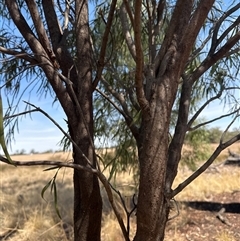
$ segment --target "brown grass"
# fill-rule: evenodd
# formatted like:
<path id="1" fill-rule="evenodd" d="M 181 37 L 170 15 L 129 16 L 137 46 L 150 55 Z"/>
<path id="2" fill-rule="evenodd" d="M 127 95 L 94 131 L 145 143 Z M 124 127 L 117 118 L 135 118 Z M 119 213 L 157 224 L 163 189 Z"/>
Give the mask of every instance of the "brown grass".
<path id="1" fill-rule="evenodd" d="M 41 190 L 55 174 L 54 170 L 44 172 L 44 167 L 15 167 L 4 164 L 0 164 L 0 236 L 12 230 L 18 229 L 7 239 L 12 241 L 43 240 L 49 241 L 62 240 L 67 240 L 66 235 L 66 230 L 72 232 L 72 215 L 73 196 L 72 183 L 72 170 L 63 168 L 59 172 L 57 181 L 58 191 L 58 202 L 62 220 L 59 219 L 55 211 L 53 203 L 53 198 L 49 190 L 46 191 L 45 197 L 46 201 L 41 198 Z M 178 200 L 206 200 L 216 193 L 227 192 L 231 192 L 240 188 L 240 173 L 239 169 L 234 173 L 227 168 L 221 169 L 218 167 L 210 172 L 206 172 L 192 183 L 181 193 L 175 198 Z M 102 241 L 120 241 L 124 240 L 116 220 L 108 203 L 104 190 L 103 189 L 104 210 L 102 226 Z M 133 187 L 134 181 L 131 173 L 122 173 L 117 175 L 115 186 L 118 190 L 123 191 L 123 196 L 130 204 L 131 198 L 135 191 Z M 70 153 L 57 153 L 53 154 L 45 154 L 13 156 L 14 160 L 28 161 L 31 160 L 55 160 L 68 161 L 72 158 Z M 172 233 L 169 240 L 181 240 L 177 231 L 178 227 L 188 221 L 187 215 L 183 209 L 181 215 L 181 221 L 174 222 L 176 232 Z M 181 166 L 174 184 L 176 186 L 192 173 L 185 168 Z M 223 232 L 219 234 L 216 240 L 223 241 L 233 240 L 229 234 Z M 131 237 L 134 237 L 135 227 L 135 214 L 131 221 Z M 240 143 L 233 145 L 231 151 L 240 152 Z M 226 150 L 216 162 L 216 164 L 221 161 L 228 155 Z M 118 200 L 120 210 L 124 213 Z"/>

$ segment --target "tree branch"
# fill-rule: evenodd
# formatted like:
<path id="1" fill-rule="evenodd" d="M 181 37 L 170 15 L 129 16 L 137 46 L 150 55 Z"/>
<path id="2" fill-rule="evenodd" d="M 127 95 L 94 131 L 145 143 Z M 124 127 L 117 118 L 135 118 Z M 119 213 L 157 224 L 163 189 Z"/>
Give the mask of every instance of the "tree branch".
<path id="1" fill-rule="evenodd" d="M 56 50 L 59 43 L 63 34 L 61 27 L 60 27 L 58 19 L 56 13 L 54 9 L 54 1 L 52 0 L 42 0 L 43 12 L 44 10 L 45 18 L 47 23 L 50 36 L 54 51 L 55 50 Z"/>
<path id="2" fill-rule="evenodd" d="M 16 0 L 6 0 L 6 4 L 11 17 L 15 24 L 26 41 L 35 55 L 36 53 L 39 54 L 34 56 L 38 59 L 44 56 L 45 56 L 45 63 L 47 59 L 46 58 L 47 55 L 40 42 L 39 42 L 29 26 L 23 16 L 19 10 Z M 42 62 L 40 61 L 39 61 L 40 63 Z"/>
<path id="3" fill-rule="evenodd" d="M 234 118 L 229 124 L 223 133 L 220 140 L 220 144 L 224 143 L 223 142 L 223 140 L 227 132 L 232 125 L 239 116 L 240 118 L 240 114 L 239 114 L 234 117 Z M 239 107 L 238 111 L 240 109 Z"/>
<path id="4" fill-rule="evenodd" d="M 240 108 L 238 108 L 238 109 L 230 113 L 223 115 L 220 116 L 211 120 L 204 122 L 193 127 L 190 127 L 189 125 L 188 131 L 193 131 L 201 127 L 216 121 L 229 116 L 234 114 L 238 112 L 239 112 Z"/>
<path id="5" fill-rule="evenodd" d="M 141 17 L 141 13 L 142 1 L 140 0 L 139 1 L 135 1 L 135 11 L 134 28 L 134 32 L 136 51 L 137 55 L 136 56 L 136 64 L 135 81 L 135 85 L 137 97 L 140 106 L 143 112 L 143 114 L 149 112 L 149 103 L 146 98 L 145 96 L 143 84 L 143 73 L 144 61 L 142 47 L 141 34 L 142 24 Z"/>
<path id="6" fill-rule="evenodd" d="M 96 91 L 100 93 L 110 104 L 114 106 L 114 107 L 124 118 L 128 126 L 136 140 L 138 140 L 139 134 L 139 130 L 136 125 L 135 125 L 133 120 L 131 116 L 130 117 L 129 113 L 125 113 L 125 111 L 122 111 L 109 97 L 100 90 L 97 88 L 96 87 Z"/>
<path id="7" fill-rule="evenodd" d="M 185 66 L 186 62 L 189 57 L 191 51 L 197 36 L 205 21 L 209 12 L 213 5 L 215 1 L 213 0 L 200 0 L 196 9 L 189 20 L 189 22 L 182 31 L 182 37 L 180 42 L 179 47 L 181 50 L 181 60 L 184 64 L 181 64 L 181 70 L 183 70 Z M 188 47 L 191 46 L 191 48 Z"/>
<path id="8" fill-rule="evenodd" d="M 151 57 L 150 58 L 150 63 L 153 64 L 157 53 L 156 49 L 158 45 L 158 44 L 156 41 L 156 40 L 160 33 L 160 30 L 163 25 L 164 21 L 163 17 L 166 4 L 166 1 L 164 0 L 159 0 L 158 2 L 158 6 L 156 1 L 152 1 L 152 21 L 151 19 L 149 30 L 151 33 L 149 32 L 149 40 Z M 151 15 L 150 12 L 149 15 Z M 151 35 L 151 39 L 150 37 Z"/>
<path id="9" fill-rule="evenodd" d="M 151 8 L 149 2 L 150 1 L 146 1 L 146 8 L 145 6 L 147 13 L 147 23 L 146 23 L 148 34 L 148 53 L 149 63 L 152 64 L 156 53 L 155 54 L 154 43 L 153 45 L 154 40 L 153 40 L 155 36 L 153 32 L 153 27 L 156 8 L 156 1 L 151 1 Z M 160 5 L 161 0 L 159 2 Z"/>
<path id="10" fill-rule="evenodd" d="M 208 55 L 199 67 L 192 73 L 191 78 L 193 82 L 194 82 L 201 77 L 202 74 L 204 73 L 219 60 L 224 57 L 229 56 L 228 53 L 233 46 L 240 40 L 240 31 L 239 31 L 225 43 L 225 45 L 220 48 L 215 54 L 209 55 Z"/>
<path id="11" fill-rule="evenodd" d="M 134 18 L 131 8 L 129 4 L 129 1 L 125 0 L 123 0 L 123 2 L 125 6 L 127 12 L 131 23 L 131 26 L 135 25 L 134 24 Z"/>
<path id="12" fill-rule="evenodd" d="M 108 39 L 110 32 L 114 16 L 117 0 L 113 0 L 111 3 L 110 10 L 109 12 L 107 21 L 101 44 L 101 46 L 99 58 L 97 62 L 97 71 L 96 76 L 93 82 L 93 89 L 94 91 L 98 83 L 101 78 L 105 62 L 104 59 L 105 59 L 106 51 L 108 43 Z"/>
<path id="13" fill-rule="evenodd" d="M 173 137 L 170 143 L 168 150 L 168 154 L 166 182 L 166 192 L 170 192 L 172 184 L 176 175 L 177 175 L 177 166 L 178 168 L 177 162 L 178 164 L 181 158 L 181 152 L 185 137 L 187 130 L 187 124 L 189 113 L 189 109 L 191 101 L 191 97 L 192 87 L 191 83 L 189 83 L 188 79 L 184 79 L 182 87 L 180 100 L 178 112 L 178 116 L 176 125 Z"/>
<path id="14" fill-rule="evenodd" d="M 224 39 L 233 29 L 239 25 L 240 21 L 240 15 L 235 21 L 235 22 L 230 25 L 229 28 L 227 28 L 219 38 L 217 42 L 217 45 L 219 45 Z M 240 4 L 239 5 L 240 7 Z"/>
<path id="15" fill-rule="evenodd" d="M 192 131 L 191 126 L 193 123 L 201 113 L 204 109 L 208 105 L 213 101 L 221 97 L 222 94 L 224 90 L 224 87 L 221 87 L 221 88 L 217 95 L 211 98 L 205 102 L 193 116 L 190 120 L 187 125 L 187 129 L 189 130 L 191 129 Z"/>
<path id="16" fill-rule="evenodd" d="M 55 58 L 55 56 L 52 50 L 51 51 L 51 46 L 45 29 L 39 13 L 38 11 L 36 2 L 31 0 L 26 0 L 26 2 L 32 18 L 39 40 L 45 50 L 48 54 L 51 60 Z"/>
<path id="17" fill-rule="evenodd" d="M 97 173 L 97 170 L 93 168 L 76 164 L 69 162 L 53 161 L 47 160 L 29 161 L 14 161 L 13 159 L 13 164 L 16 166 L 49 166 L 66 167 L 71 168 L 79 170 L 83 170 L 92 173 Z M 0 156 L 0 161 L 7 164 L 12 164 L 6 158 L 1 155 Z"/>
<path id="18" fill-rule="evenodd" d="M 213 32 L 212 43 L 209 51 L 209 55 L 211 55 L 215 52 L 216 48 L 226 35 L 226 33 L 228 33 L 229 32 L 232 25 L 223 33 L 219 39 L 217 39 L 218 34 L 219 30 L 220 27 L 223 21 L 231 14 L 236 11 L 240 8 L 240 3 L 230 9 L 222 15 L 222 16 L 215 24 L 214 30 Z M 237 21 L 236 19 L 235 23 Z"/>
<path id="19" fill-rule="evenodd" d="M 211 38 L 211 34 L 210 32 L 212 31 L 209 31 L 209 34 L 199 47 L 195 50 L 193 52 L 189 58 L 186 65 L 187 65 L 193 61 L 195 58 L 196 60 L 196 58 L 206 45 L 212 37 Z"/>
<path id="20" fill-rule="evenodd" d="M 66 136 L 76 149 L 80 154 L 81 152 L 82 157 L 84 157 L 84 158 L 91 167 L 92 167 L 92 165 L 88 158 L 85 155 L 81 149 L 73 140 L 69 134 L 63 130 L 61 126 L 50 116 L 44 111 L 41 108 L 37 107 L 34 105 L 28 102 L 24 101 L 27 104 L 33 107 L 47 117 L 50 121 L 54 123 L 55 127 L 56 125 L 58 129 Z"/>
<path id="21" fill-rule="evenodd" d="M 30 110 L 26 111 L 16 114 L 10 116 L 8 115 L 3 118 L 3 120 L 5 120 L 17 117 L 23 115 L 28 114 L 33 112 L 37 112 L 39 110 L 36 109 L 32 109 L 34 110 Z"/>
<path id="22" fill-rule="evenodd" d="M 178 185 L 178 187 L 173 190 L 170 194 L 169 197 L 172 198 L 182 191 L 185 188 L 200 175 L 208 168 L 219 155 L 222 151 L 231 145 L 239 140 L 240 140 L 240 134 L 239 134 L 232 138 L 228 141 L 224 143 L 220 143 L 211 156 L 201 167 L 185 180 L 185 181 Z"/>
<path id="23" fill-rule="evenodd" d="M 1 46 L 0 47 L 0 52 L 5 54 L 14 56 L 16 58 L 22 59 L 27 61 L 31 64 L 35 65 L 38 64 L 38 63 L 35 58 L 30 56 L 28 53 L 21 51 L 21 52 L 10 49 L 5 48 Z"/>
<path id="24" fill-rule="evenodd" d="M 160 76 L 166 69 L 165 65 L 168 65 L 171 60 L 173 53 L 171 53 L 170 47 L 172 44 L 173 40 L 177 42 L 177 45 L 179 45 L 184 36 L 185 32 L 186 32 L 186 28 L 190 27 L 189 24 L 190 16 L 191 18 L 192 6 L 193 5 L 192 1 L 184 1 L 178 0 L 176 2 L 174 10 L 166 33 L 165 38 L 157 55 L 156 54 L 154 70 L 155 76 Z M 182 51 L 181 52 L 181 61 L 178 62 L 178 64 L 182 64 L 186 60 L 182 59 L 182 54 L 186 48 L 187 47 L 191 49 L 192 49 L 192 44 L 189 40 L 187 44 L 186 42 L 184 48 L 177 48 Z M 189 49 L 184 55 L 183 53 L 184 59 L 188 53 Z"/>
<path id="25" fill-rule="evenodd" d="M 131 32 L 130 30 L 126 12 L 126 9 L 124 4 L 122 4 L 120 8 L 119 15 L 121 22 L 122 28 L 125 38 L 126 43 L 130 53 L 134 60 L 135 62 L 136 60 L 136 47 L 130 32 Z"/>
<path id="26" fill-rule="evenodd" d="M 230 50 L 224 55 L 226 58 L 232 55 L 240 52 L 240 47 L 236 47 L 235 49 Z"/>

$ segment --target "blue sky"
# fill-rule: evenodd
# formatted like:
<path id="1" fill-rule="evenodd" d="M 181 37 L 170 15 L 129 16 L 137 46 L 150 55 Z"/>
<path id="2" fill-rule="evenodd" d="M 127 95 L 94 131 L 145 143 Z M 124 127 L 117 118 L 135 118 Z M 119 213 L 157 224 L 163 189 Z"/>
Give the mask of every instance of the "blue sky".
<path id="1" fill-rule="evenodd" d="M 9 146 L 9 153 L 16 153 L 17 150 L 20 151 L 24 149 L 28 154 L 33 148 L 36 151 L 41 152 L 52 149 L 52 150 L 56 150 L 60 149 L 59 142 L 63 136 L 60 130 L 49 120 L 42 114 L 37 112 L 33 112 L 31 116 L 24 116 L 19 119 L 19 133 L 16 129 L 14 139 Z M 45 100 L 43 97 L 40 99 L 33 93 L 31 94 L 31 98 L 30 102 L 43 110 L 53 117 L 64 130 L 67 131 L 67 127 L 64 119 L 66 119 L 65 115 L 61 107 L 58 103 L 52 104 L 52 100 L 49 95 Z M 208 120 L 218 117 L 220 115 L 227 114 L 228 109 L 223 106 L 219 101 L 216 101 L 203 111 L 201 116 Z M 231 120 L 230 118 L 224 118 L 214 123 L 209 125 L 210 128 L 216 126 L 225 129 Z M 21 102 L 18 109 L 18 112 L 24 111 L 25 107 L 25 103 Z M 2 92 L 3 104 L 6 110 L 7 105 L 6 100 L 6 96 Z M 232 125 L 232 129 L 233 127 L 239 128 L 240 124 L 240 118 Z M 28 101 L 30 93 L 26 92 L 22 99 Z M 236 98 L 240 100 L 240 90 L 236 94 Z"/>
<path id="2" fill-rule="evenodd" d="M 63 135 L 59 129 L 48 119 L 41 113 L 37 112 L 32 112 L 31 117 L 27 115 L 19 119 L 19 132 L 15 131 L 15 140 L 11 142 L 11 146 L 9 148 L 10 153 L 16 153 L 17 150 L 20 151 L 24 149 L 28 154 L 33 148 L 35 151 L 42 152 L 50 149 L 54 150 L 58 150 L 61 148 L 58 144 L 61 139 Z M 46 99 L 39 100 L 38 98 L 33 98 L 30 102 L 42 109 L 54 118 L 63 129 L 67 130 L 66 122 L 64 121 L 65 115 L 61 107 L 58 103 L 52 105 L 52 99 L 49 97 Z M 208 107 L 201 116 L 208 120 L 227 113 L 227 108 L 224 112 L 223 104 L 222 106 L 218 101 Z M 208 126 L 211 127 L 217 126 L 222 128 L 220 129 L 225 129 L 231 120 L 230 118 L 225 118 L 214 123 Z M 237 127 L 238 129 L 240 125 L 240 118 L 237 119 L 231 128 Z M 23 102 L 19 108 L 19 112 L 24 111 L 25 104 Z M 6 97 L 2 94 L 3 101 L 3 105 L 6 106 Z M 24 96 L 22 100 L 28 100 L 28 96 Z"/>
<path id="3" fill-rule="evenodd" d="M 9 152 L 14 154 L 17 150 L 20 151 L 24 149 L 28 153 L 33 149 L 37 151 L 41 152 L 52 149 L 53 150 L 57 150 L 61 147 L 57 144 L 63 136 L 62 132 L 46 117 L 42 113 L 34 112 L 30 114 L 32 116 L 26 115 L 19 118 L 19 131 L 15 130 L 14 139 L 9 146 Z M 45 99 L 39 99 L 38 97 L 30 99 L 30 102 L 43 110 L 47 113 L 67 132 L 67 126 L 65 121 L 66 117 L 61 107 L 58 103 L 52 104 L 52 100 L 49 96 Z M 26 104 L 21 101 L 17 112 L 24 112 Z M 7 108 L 6 97 L 2 93 L 3 105 Z M 21 99 L 28 101 L 28 93 Z"/>

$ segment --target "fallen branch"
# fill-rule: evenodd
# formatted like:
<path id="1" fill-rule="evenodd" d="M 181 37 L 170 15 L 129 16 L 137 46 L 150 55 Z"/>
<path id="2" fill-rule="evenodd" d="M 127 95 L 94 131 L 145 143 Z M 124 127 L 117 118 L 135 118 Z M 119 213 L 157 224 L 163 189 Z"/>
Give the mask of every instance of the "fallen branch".
<path id="1" fill-rule="evenodd" d="M 0 241 L 5 240 L 6 240 L 13 234 L 18 230 L 18 223 L 15 228 L 12 228 L 6 231 L 0 235 Z"/>
<path id="2" fill-rule="evenodd" d="M 224 211 L 225 213 L 225 208 L 221 208 L 221 210 L 217 213 L 216 217 L 223 223 L 229 226 L 232 226 L 230 222 L 223 216 Z"/>

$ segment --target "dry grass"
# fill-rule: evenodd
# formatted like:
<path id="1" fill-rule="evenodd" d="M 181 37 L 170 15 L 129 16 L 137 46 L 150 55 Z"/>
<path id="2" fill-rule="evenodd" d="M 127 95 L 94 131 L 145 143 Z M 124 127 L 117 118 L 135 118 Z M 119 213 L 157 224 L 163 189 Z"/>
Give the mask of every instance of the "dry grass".
<path id="1" fill-rule="evenodd" d="M 46 191 L 45 198 L 47 202 L 41 198 L 41 190 L 55 174 L 55 170 L 44 172 L 43 169 L 47 167 L 14 167 L 4 164 L 0 165 L 1 178 L 0 203 L 1 207 L 0 214 L 0 235 L 12 229 L 18 228 L 18 232 L 12 235 L 8 240 L 66 240 L 63 228 L 62 227 L 62 222 L 72 224 L 72 202 L 73 198 L 72 191 L 72 170 L 68 169 L 63 169 L 59 172 L 58 179 L 58 194 L 61 213 L 63 217 L 63 221 L 60 221 L 55 211 L 52 196 L 48 190 Z M 51 154 L 40 154 L 38 155 L 14 156 L 13 160 L 45 160 L 49 159 L 58 161 L 60 156 L 55 156 Z M 61 160 L 67 160 L 65 154 L 61 156 Z"/>
<path id="2" fill-rule="evenodd" d="M 73 201 L 72 180 L 72 170 L 68 169 L 63 169 L 59 172 L 57 181 L 59 209 L 63 219 L 59 219 L 54 208 L 52 195 L 47 189 L 45 197 L 46 201 L 41 198 L 41 190 L 55 174 L 54 170 L 43 172 L 44 167 L 13 167 L 1 163 L 0 168 L 0 235 L 17 228 L 17 232 L 14 233 L 7 239 L 12 241 L 23 240 L 21 241 L 44 240 L 48 241 L 63 240 L 67 240 L 66 235 L 66 231 L 72 231 L 72 205 Z M 227 168 L 219 170 L 205 173 L 191 184 L 181 193 L 177 197 L 178 200 L 202 200 L 210 198 L 214 193 L 229 192 L 240 188 L 240 170 L 233 173 Z M 104 190 L 103 192 L 104 210 L 102 229 L 102 240 L 107 241 L 120 241 L 124 240 L 116 220 L 110 209 Z M 115 186 L 118 190 L 122 191 L 125 199 L 130 203 L 131 198 L 135 191 L 133 187 L 134 181 L 131 174 L 126 173 L 117 175 Z M 55 154 L 43 154 L 19 156 L 14 156 L 13 160 L 57 160 L 68 161 L 73 157 L 68 153 L 57 153 Z M 175 225 L 175 232 L 171 232 L 171 238 L 165 240 L 182 241 L 177 230 L 179 226 L 188 222 L 188 217 L 184 210 L 181 211 L 181 219 L 175 221 L 173 225 Z M 191 174 L 189 170 L 181 167 L 174 185 L 178 185 L 182 181 Z M 216 241 L 226 241 L 231 240 L 231 234 L 223 232 L 216 237 Z M 132 238 L 135 231 L 135 216 L 133 215 L 131 234 Z M 233 151 L 240 152 L 240 146 L 238 142 L 231 150 Z M 124 214 L 119 201 L 119 209 Z M 217 163 L 224 158 L 221 156 Z M 226 151 L 223 155 L 227 155 Z"/>
<path id="3" fill-rule="evenodd" d="M 232 234 L 230 233 L 232 232 L 230 232 L 223 231 L 219 233 L 216 238 L 216 241 L 234 241 L 236 240 Z"/>
<path id="4" fill-rule="evenodd" d="M 230 169 L 226 167 L 224 168 L 220 165 L 223 161 L 227 159 L 228 155 L 228 150 L 224 150 L 221 154 L 207 171 L 201 175 L 195 180 L 179 194 L 177 195 L 177 199 L 185 200 L 189 200 L 208 199 L 212 195 L 224 192 L 231 192 L 239 189 L 240 185 L 240 174 L 237 168 L 236 172 L 232 172 L 231 167 Z M 180 167 L 176 179 L 175 179 L 173 187 L 175 187 L 182 182 L 189 176 L 193 173 L 185 167 Z M 236 143 L 230 148 L 232 152 L 240 153 L 240 143 Z M 218 145 L 213 145 L 211 147 L 213 151 Z"/>

